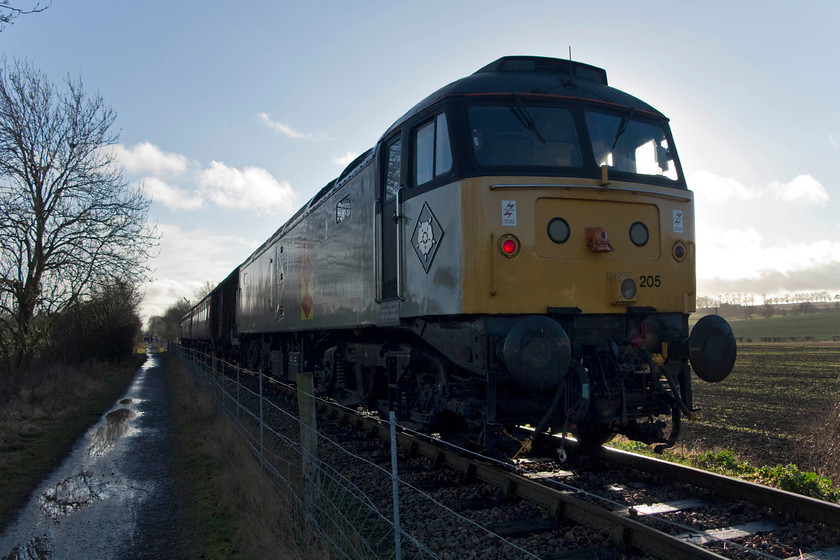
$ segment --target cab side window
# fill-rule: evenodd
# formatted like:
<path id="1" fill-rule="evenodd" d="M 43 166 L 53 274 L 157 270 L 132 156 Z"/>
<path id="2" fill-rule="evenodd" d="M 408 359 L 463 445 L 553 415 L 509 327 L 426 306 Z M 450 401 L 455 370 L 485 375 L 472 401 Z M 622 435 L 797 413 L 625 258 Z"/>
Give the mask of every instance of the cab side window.
<path id="1" fill-rule="evenodd" d="M 422 125 L 414 131 L 413 137 L 414 155 L 414 186 L 420 186 L 451 170 L 452 160 L 446 116 L 445 114 L 438 114 L 436 118 Z"/>
<path id="2" fill-rule="evenodd" d="M 384 201 L 389 201 L 394 199 L 400 187 L 400 172 L 401 150 L 401 143 L 399 137 L 387 146 L 387 164 L 385 179 Z"/>

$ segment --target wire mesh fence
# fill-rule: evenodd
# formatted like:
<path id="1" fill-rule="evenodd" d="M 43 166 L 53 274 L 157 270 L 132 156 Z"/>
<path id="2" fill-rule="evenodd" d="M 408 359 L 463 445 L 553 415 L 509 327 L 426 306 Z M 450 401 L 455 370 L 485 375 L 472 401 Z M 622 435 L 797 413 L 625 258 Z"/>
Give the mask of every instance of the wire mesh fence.
<path id="1" fill-rule="evenodd" d="M 313 536 L 327 542 L 339 557 L 354 559 L 446 559 L 465 558 L 496 559 L 540 558 L 532 550 L 539 549 L 540 539 L 550 539 L 551 533 L 505 539 L 494 533 L 493 526 L 512 516 L 528 520 L 546 514 L 525 503 L 495 511 L 484 509 L 455 513 L 453 502 L 488 499 L 488 488 L 484 485 L 470 482 L 437 484 L 428 480 L 432 459 L 398 453 L 392 436 L 391 454 L 382 452 L 382 443 L 361 436 L 351 427 L 335 427 L 316 410 L 310 374 L 300 374 L 294 399 L 272 389 L 274 382 L 260 372 L 249 371 L 193 349 L 179 349 L 183 363 L 194 374 L 196 386 L 211 393 L 218 409 L 227 415 L 259 461 L 263 471 L 278 479 L 289 490 L 297 510 L 289 519 L 304 519 Z M 392 435 L 397 426 L 391 417 Z"/>

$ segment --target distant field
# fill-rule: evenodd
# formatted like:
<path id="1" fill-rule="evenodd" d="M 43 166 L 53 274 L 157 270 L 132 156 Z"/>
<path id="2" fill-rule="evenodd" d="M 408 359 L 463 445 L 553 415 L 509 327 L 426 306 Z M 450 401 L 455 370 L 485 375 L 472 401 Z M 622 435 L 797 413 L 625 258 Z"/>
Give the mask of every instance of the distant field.
<path id="1" fill-rule="evenodd" d="M 692 381 L 694 392 L 694 404 L 699 410 L 697 422 L 685 422 L 682 441 L 707 449 L 731 449 L 748 458 L 757 465 L 796 462 L 810 470 L 817 468 L 808 458 L 820 427 L 830 420 L 832 408 L 840 396 L 840 343 L 788 343 L 777 344 L 750 344 L 739 347 L 737 360 L 730 376 L 720 383 L 705 383 L 695 377 Z"/>
<path id="2" fill-rule="evenodd" d="M 801 315 L 778 316 L 770 318 L 737 319 L 727 318 L 739 342 L 770 342 L 811 341 L 840 341 L 840 312 L 818 312 Z M 691 315 L 690 322 L 691 326 L 699 319 L 699 315 Z"/>

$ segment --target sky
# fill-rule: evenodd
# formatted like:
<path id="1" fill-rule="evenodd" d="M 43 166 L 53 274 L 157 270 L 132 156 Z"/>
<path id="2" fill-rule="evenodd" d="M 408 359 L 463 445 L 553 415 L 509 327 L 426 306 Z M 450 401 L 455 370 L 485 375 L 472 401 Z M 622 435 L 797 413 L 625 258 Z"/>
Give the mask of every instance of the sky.
<path id="1" fill-rule="evenodd" d="M 21 17 L 0 32 L 0 44 L 6 57 L 24 58 L 55 81 L 80 77 L 89 92 L 100 94 L 116 112 L 119 143 L 114 147 L 126 179 L 151 196 L 150 218 L 162 237 L 146 288 L 141 316 L 157 315 L 183 297 L 195 301 L 195 291 L 207 282 L 218 283 L 359 153 L 371 147 L 392 123 L 428 94 L 506 54 L 569 57 L 606 69 L 611 85 L 644 100 L 668 116 L 690 190 L 695 191 L 698 296 L 748 292 L 757 298 L 816 291 L 840 294 L 840 130 L 837 26 L 840 22 L 840 3 L 832 0 L 792 2 L 762 1 L 520 1 L 253 1 L 240 3 L 186 0 L 172 1 L 54 0 L 45 12 Z"/>

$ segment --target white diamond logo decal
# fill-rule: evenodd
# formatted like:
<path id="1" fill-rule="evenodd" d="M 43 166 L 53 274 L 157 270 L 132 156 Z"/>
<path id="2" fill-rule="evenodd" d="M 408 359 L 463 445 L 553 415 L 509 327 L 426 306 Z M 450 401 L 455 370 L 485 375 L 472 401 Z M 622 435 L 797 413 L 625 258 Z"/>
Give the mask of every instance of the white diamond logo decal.
<path id="1" fill-rule="evenodd" d="M 418 219 L 411 239 L 411 243 L 426 273 L 428 273 L 443 236 L 444 232 L 436 218 L 429 207 L 427 203 L 424 203 Z"/>

